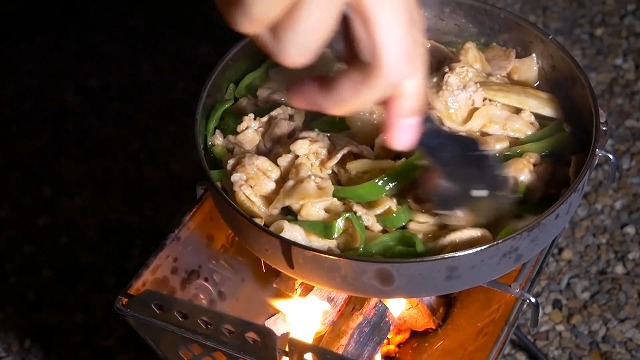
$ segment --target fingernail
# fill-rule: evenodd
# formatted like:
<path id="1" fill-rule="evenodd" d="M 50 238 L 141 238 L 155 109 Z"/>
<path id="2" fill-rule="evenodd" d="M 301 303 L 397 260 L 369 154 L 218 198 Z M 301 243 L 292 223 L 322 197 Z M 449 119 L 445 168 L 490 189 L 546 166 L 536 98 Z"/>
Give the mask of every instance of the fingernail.
<path id="1" fill-rule="evenodd" d="M 385 124 L 385 129 L 384 133 L 386 146 L 393 150 L 403 152 L 413 150 L 418 143 L 422 132 L 423 121 L 422 117 L 417 116 L 393 120 L 394 119 L 386 119 L 388 120 Z"/>

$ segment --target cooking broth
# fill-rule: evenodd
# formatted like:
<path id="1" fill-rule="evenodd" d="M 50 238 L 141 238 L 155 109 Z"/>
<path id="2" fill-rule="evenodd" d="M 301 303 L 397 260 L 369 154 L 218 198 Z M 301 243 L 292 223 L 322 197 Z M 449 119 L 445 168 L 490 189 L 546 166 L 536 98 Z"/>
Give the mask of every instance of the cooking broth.
<path id="1" fill-rule="evenodd" d="M 533 221 L 556 201 L 577 177 L 586 158 L 576 153 L 574 130 L 567 127 L 565 114 L 558 100 L 550 93 L 538 90 L 540 61 L 535 54 L 516 54 L 515 50 L 492 44 L 461 43 L 455 49 L 431 41 L 426 43 L 438 68 L 432 69 L 435 97 L 431 104 L 443 127 L 479 139 L 485 150 L 505 159 L 505 173 L 521 188 L 522 199 L 513 215 L 483 227 L 445 225 L 427 204 L 412 201 L 409 184 L 418 171 L 414 154 L 394 152 L 384 147 L 378 134 L 385 111 L 375 104 L 368 111 L 347 117 L 338 117 L 307 113 L 285 106 L 285 87 L 303 75 L 329 75 L 342 65 L 327 51 L 316 64 L 302 71 L 284 69 L 267 60 L 249 71 L 240 81 L 228 84 L 225 99 L 213 108 L 207 124 L 205 148 L 213 178 L 237 205 L 258 224 L 289 239 L 324 251 L 354 255 L 393 258 L 422 257 L 458 251 L 490 243 L 514 233 Z"/>

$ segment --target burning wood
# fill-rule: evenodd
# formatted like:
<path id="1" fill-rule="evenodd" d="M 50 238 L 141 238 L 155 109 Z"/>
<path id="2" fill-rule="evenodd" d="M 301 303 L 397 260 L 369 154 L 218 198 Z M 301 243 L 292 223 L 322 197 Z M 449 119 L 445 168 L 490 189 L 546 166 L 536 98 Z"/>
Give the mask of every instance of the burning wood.
<path id="1" fill-rule="evenodd" d="M 291 299 L 273 301 L 274 305 L 281 312 L 266 320 L 265 325 L 270 328 L 279 336 L 288 332 L 290 337 L 310 343 L 315 343 L 326 349 L 350 358 L 368 359 L 397 356 L 398 347 L 408 339 L 413 331 L 424 331 L 438 329 L 441 325 L 449 305 L 448 297 L 431 297 L 416 299 L 391 299 L 387 300 L 358 298 L 335 292 L 313 287 L 282 274 L 273 285 L 293 297 Z"/>
<path id="2" fill-rule="evenodd" d="M 405 330 L 420 331 L 436 329 L 441 325 L 446 309 L 445 299 L 441 297 L 426 297 L 428 298 L 411 299 L 407 299 L 404 308 L 396 318 L 394 324 L 394 328 L 401 330 Z"/>
<path id="3" fill-rule="evenodd" d="M 300 297 L 275 301 L 273 305 L 280 310 L 284 317 L 286 327 L 290 337 L 309 343 L 312 343 L 327 311 L 330 310 L 330 305 L 325 301 L 311 296 L 309 297 Z"/>
<path id="4" fill-rule="evenodd" d="M 316 331 L 317 335 L 323 334 L 326 330 L 337 318 L 350 296 L 340 293 L 335 292 L 315 287 L 306 296 L 300 297 L 294 297 L 294 301 L 303 301 L 298 299 L 317 299 L 322 302 L 324 302 L 328 305 L 325 310 L 320 323 Z M 270 328 L 279 336 L 290 331 L 292 324 L 302 320 L 289 317 L 285 312 L 278 306 L 276 306 L 281 312 L 273 316 L 265 321 L 265 326 Z M 302 289 L 305 285 L 297 286 L 296 289 Z M 312 308 L 306 308 L 311 312 L 316 311 Z M 314 305 L 307 304 L 309 307 Z"/>
<path id="5" fill-rule="evenodd" d="M 282 273 L 280 273 L 272 285 L 287 294 L 293 296 L 304 296 L 308 295 L 313 288 L 313 286 L 307 284 L 302 282 L 301 281 Z"/>
<path id="6" fill-rule="evenodd" d="M 398 346 L 405 342 L 410 336 L 412 332 L 410 329 L 402 330 L 395 328 L 394 327 L 388 335 L 380 349 L 380 354 L 382 358 L 388 358 L 397 356 L 399 351 Z"/>
<path id="7" fill-rule="evenodd" d="M 418 331 L 435 330 L 441 326 L 449 306 L 449 297 L 425 297 L 427 298 L 409 299 L 404 300 L 404 306 L 402 310 L 398 310 L 399 304 L 397 301 L 395 303 L 390 300 L 386 300 L 386 303 L 392 313 L 396 314 L 393 328 L 380 350 L 381 357 L 386 358 L 395 357 L 399 352 L 398 346 L 405 342 L 411 335 L 412 331 Z"/>
<path id="8" fill-rule="evenodd" d="M 388 309 L 383 302 L 377 299 L 368 299 L 353 297 L 348 300 L 347 305 L 336 320 L 329 328 L 319 345 L 344 356 L 356 359 L 373 359 L 378 352 L 385 341 L 391 329 L 392 318 L 389 313 Z"/>

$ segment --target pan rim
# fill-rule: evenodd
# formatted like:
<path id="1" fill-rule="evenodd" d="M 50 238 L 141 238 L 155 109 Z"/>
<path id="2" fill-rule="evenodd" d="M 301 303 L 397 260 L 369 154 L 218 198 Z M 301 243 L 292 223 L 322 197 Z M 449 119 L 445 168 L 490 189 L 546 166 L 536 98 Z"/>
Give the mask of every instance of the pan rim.
<path id="1" fill-rule="evenodd" d="M 239 208 L 235 203 L 214 181 L 209 172 L 210 169 L 206 162 L 204 151 L 204 145 L 199 126 L 204 114 L 204 105 L 214 81 L 220 74 L 224 66 L 237 52 L 248 44 L 250 40 L 245 38 L 237 43 L 223 56 L 209 76 L 201 93 L 196 112 L 196 141 L 200 159 L 210 182 L 210 186 L 236 214 L 242 217 L 260 231 L 292 246 L 325 257 L 341 260 L 347 260 L 360 263 L 408 265 L 418 263 L 434 262 L 466 255 L 499 246 L 524 233 L 532 231 L 537 225 L 554 213 L 568 201 L 589 174 L 597 159 L 597 145 L 602 135 L 598 130 L 600 119 L 598 104 L 594 89 L 582 67 L 569 51 L 549 33 L 522 17 L 508 10 L 475 0 L 455 0 L 455 2 L 466 4 L 494 12 L 522 25 L 547 41 L 549 45 L 555 47 L 572 66 L 588 93 L 592 114 L 592 127 L 591 142 L 587 158 L 583 167 L 576 180 L 559 199 L 533 222 L 507 237 L 487 244 L 451 253 L 413 258 L 400 258 L 396 259 L 350 256 L 317 249 L 294 241 L 284 237 L 257 223 Z"/>

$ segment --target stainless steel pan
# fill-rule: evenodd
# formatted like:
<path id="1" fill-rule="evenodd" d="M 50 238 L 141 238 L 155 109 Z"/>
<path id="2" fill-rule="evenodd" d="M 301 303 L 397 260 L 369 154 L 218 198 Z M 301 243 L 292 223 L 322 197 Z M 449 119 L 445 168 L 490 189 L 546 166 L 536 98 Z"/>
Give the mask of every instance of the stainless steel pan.
<path id="1" fill-rule="evenodd" d="M 543 88 L 558 96 L 570 124 L 580 134 L 579 141 L 588 158 L 579 178 L 565 195 L 533 224 L 510 236 L 492 244 L 460 252 L 437 256 L 409 260 L 357 259 L 337 256 L 304 246 L 279 236 L 256 224 L 247 216 L 211 181 L 212 197 L 225 221 L 247 247 L 266 262 L 280 271 L 314 285 L 359 296 L 384 298 L 432 296 L 451 293 L 470 288 L 497 278 L 527 261 L 548 245 L 569 222 L 582 199 L 587 181 L 599 155 L 604 154 L 607 123 L 600 113 L 595 95 L 586 75 L 569 53 L 551 36 L 525 20 L 504 10 L 472 0 L 424 0 L 423 5 L 431 39 L 441 42 L 479 41 L 496 43 L 515 48 L 521 56 L 535 52 L 541 61 L 540 77 Z M 264 55 L 250 42 L 244 41 L 232 49 L 218 65 L 205 86 L 196 114 L 196 132 L 203 165 L 207 168 L 203 137 L 206 119 L 215 103 L 221 99 L 227 86 L 260 62 Z"/>

